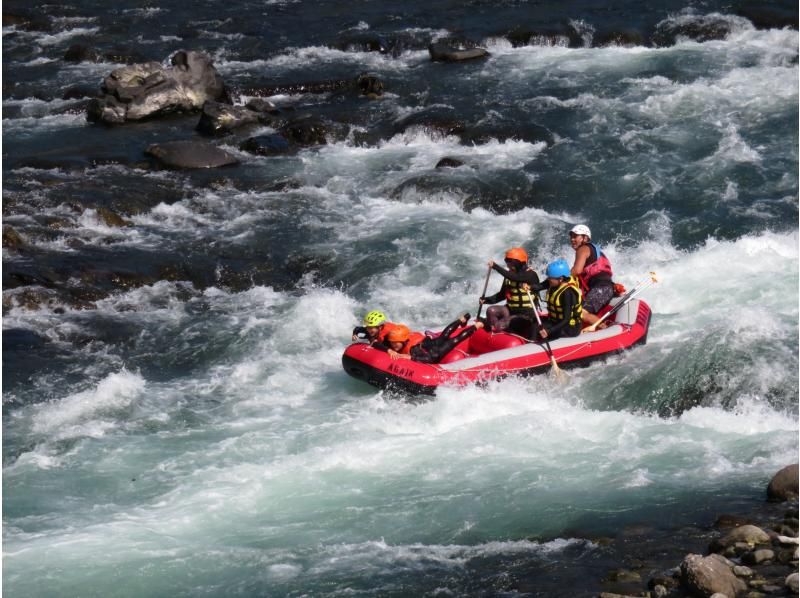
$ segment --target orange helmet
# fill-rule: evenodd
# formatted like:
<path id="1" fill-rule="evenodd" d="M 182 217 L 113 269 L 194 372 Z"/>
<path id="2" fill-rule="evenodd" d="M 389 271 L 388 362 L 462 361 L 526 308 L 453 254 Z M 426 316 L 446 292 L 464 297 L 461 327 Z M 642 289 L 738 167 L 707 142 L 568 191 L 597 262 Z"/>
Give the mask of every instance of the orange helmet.
<path id="1" fill-rule="evenodd" d="M 400 324 L 390 331 L 387 336 L 387 340 L 390 342 L 403 342 L 407 341 L 410 337 L 410 330 L 407 326 Z"/>
<path id="2" fill-rule="evenodd" d="M 519 261 L 523 263 L 527 263 L 528 259 L 528 255 L 524 248 L 519 247 L 509 248 L 505 254 L 505 260 L 512 259 Z"/>

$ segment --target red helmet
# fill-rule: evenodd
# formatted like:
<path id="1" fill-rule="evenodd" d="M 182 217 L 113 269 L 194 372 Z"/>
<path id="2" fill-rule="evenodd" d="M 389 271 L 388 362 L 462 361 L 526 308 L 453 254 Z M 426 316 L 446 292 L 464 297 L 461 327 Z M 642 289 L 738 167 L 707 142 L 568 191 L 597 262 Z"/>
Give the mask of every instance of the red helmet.
<path id="1" fill-rule="evenodd" d="M 509 248 L 505 254 L 505 260 L 513 259 L 523 263 L 527 263 L 528 259 L 528 255 L 524 248 L 519 247 Z"/>
<path id="2" fill-rule="evenodd" d="M 400 324 L 390 331 L 387 336 L 387 340 L 390 342 L 403 342 L 407 341 L 410 337 L 410 330 L 407 326 Z"/>

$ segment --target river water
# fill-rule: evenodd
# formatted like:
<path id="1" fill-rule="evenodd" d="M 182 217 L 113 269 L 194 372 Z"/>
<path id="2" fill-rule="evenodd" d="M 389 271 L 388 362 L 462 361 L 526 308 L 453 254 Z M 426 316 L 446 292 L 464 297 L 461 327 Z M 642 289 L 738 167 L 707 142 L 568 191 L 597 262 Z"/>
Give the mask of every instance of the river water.
<path id="1" fill-rule="evenodd" d="M 64 5 L 6 2 L 4 12 L 37 17 L 34 27 L 3 20 L 3 222 L 22 236 L 23 248 L 3 248 L 3 586 L 13 596 L 320 596 L 595 595 L 610 560 L 598 538 L 635 525 L 659 530 L 710 523 L 718 512 L 761 503 L 769 476 L 798 456 L 798 31 L 756 27 L 726 2 L 576 3 L 529 2 L 357 3 L 295 1 L 114 4 L 85 0 Z M 525 246 L 537 270 L 556 257 L 572 258 L 566 231 L 578 221 L 588 224 L 613 263 L 617 279 L 630 287 L 654 270 L 660 281 L 643 295 L 654 311 L 647 345 L 571 374 L 564 386 L 545 376 L 439 391 L 433 400 L 411 401 L 381 392 L 346 376 L 339 361 L 353 326 L 372 308 L 419 329 L 443 324 L 463 310 L 476 310 L 487 262 L 511 246 Z M 376 75 L 386 87 L 376 101 L 346 93 L 287 95 L 271 98 L 281 108 L 319 115 L 338 126 L 328 143 L 283 156 L 257 157 L 237 150 L 241 135 L 216 140 L 242 163 L 209 172 L 148 169 L 141 152 L 152 142 L 197 138 L 195 114 L 111 128 L 87 124 L 81 100 L 60 99 L 73 85 L 96 86 L 117 62 L 67 63 L 61 58 L 72 43 L 161 62 L 180 49 L 206 50 L 231 88 Z M 489 49 L 489 59 L 461 64 L 432 63 L 426 44 L 449 34 L 467 35 Z M 653 32 L 722 23 L 726 34 L 654 47 Z M 584 42 L 514 46 L 505 35 L 514 29 L 571 32 Z M 609 31 L 639 32 L 634 45 L 600 47 L 598 40 Z M 357 41 L 381 35 L 393 51 L 370 52 Z M 112 226 L 100 215 L 104 207 L 123 215 L 130 226 Z M 442 156 L 459 159 L 460 168 L 434 169 Z"/>

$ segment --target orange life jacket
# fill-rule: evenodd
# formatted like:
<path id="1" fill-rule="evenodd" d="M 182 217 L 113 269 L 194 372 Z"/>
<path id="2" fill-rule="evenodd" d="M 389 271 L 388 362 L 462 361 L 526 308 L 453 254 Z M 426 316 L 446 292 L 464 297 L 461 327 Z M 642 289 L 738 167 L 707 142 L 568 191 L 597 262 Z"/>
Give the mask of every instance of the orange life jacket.
<path id="1" fill-rule="evenodd" d="M 409 339 L 405 343 L 402 348 L 398 353 L 405 354 L 410 354 L 411 348 L 419 344 L 426 338 L 424 334 L 419 332 L 411 332 Z"/>

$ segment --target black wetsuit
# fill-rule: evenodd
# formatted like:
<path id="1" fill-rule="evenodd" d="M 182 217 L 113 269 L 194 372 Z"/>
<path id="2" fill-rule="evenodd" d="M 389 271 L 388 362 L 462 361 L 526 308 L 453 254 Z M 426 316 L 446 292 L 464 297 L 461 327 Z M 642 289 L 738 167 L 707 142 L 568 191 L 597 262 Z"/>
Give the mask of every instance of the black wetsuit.
<path id="1" fill-rule="evenodd" d="M 452 338 L 452 334 L 462 322 L 458 319 L 450 324 L 436 337 L 427 337 L 419 344 L 411 348 L 410 354 L 413 361 L 424 363 L 438 363 L 451 351 L 460 343 L 471 336 L 476 330 L 475 326 L 471 325 Z"/>
<path id="2" fill-rule="evenodd" d="M 561 295 L 560 300 L 565 317 L 558 321 L 547 318 L 543 320 L 542 324 L 548 333 L 548 341 L 563 337 L 574 337 L 580 334 L 582 326 L 580 320 L 574 325 L 570 326 L 570 315 L 578 302 L 578 294 L 574 289 L 568 288 Z"/>

